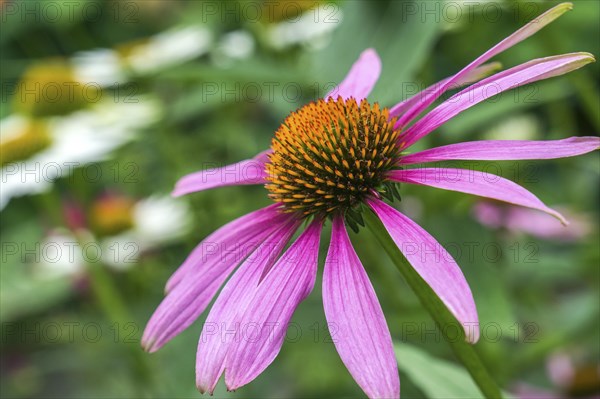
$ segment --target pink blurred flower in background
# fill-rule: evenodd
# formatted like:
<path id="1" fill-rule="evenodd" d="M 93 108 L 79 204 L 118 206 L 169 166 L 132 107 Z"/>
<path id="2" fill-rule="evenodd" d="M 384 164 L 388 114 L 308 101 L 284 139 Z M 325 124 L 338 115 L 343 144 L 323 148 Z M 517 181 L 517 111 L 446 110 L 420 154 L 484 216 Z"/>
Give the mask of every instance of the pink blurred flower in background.
<path id="1" fill-rule="evenodd" d="M 589 217 L 571 210 L 567 207 L 557 206 L 553 208 L 560 212 L 570 222 L 566 226 L 561 224 L 555 219 L 549 217 L 545 214 L 535 210 L 527 208 L 522 208 L 489 201 L 479 201 L 473 208 L 473 213 L 475 217 L 481 224 L 494 229 L 506 229 L 512 233 L 524 233 L 538 238 L 552 240 L 569 242 L 579 240 L 585 237 L 592 232 L 593 226 Z"/>
<path id="2" fill-rule="evenodd" d="M 551 355 L 546 361 L 546 371 L 547 377 L 551 384 L 551 388 L 542 388 L 528 383 L 520 382 L 514 385 L 512 390 L 516 398 L 521 399 L 568 399 L 572 398 L 591 399 L 600 399 L 600 364 L 597 358 L 592 360 L 590 354 L 585 352 L 585 356 L 576 356 L 576 353 L 558 352 Z"/>

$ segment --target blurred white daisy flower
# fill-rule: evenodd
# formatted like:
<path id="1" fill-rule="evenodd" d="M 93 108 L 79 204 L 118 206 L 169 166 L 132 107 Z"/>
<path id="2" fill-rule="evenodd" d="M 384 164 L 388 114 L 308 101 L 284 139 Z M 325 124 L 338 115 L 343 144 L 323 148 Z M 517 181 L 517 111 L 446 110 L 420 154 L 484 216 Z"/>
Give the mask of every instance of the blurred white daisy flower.
<path id="1" fill-rule="evenodd" d="M 145 73 L 152 72 L 173 65 L 185 62 L 206 53 L 210 48 L 212 41 L 212 36 L 209 30 L 203 27 L 195 26 L 190 26 L 183 28 L 178 28 L 163 32 L 152 37 L 145 43 L 131 48 L 131 51 L 126 58 L 128 65 L 135 71 L 139 73 Z"/>
<path id="2" fill-rule="evenodd" d="M 138 202 L 134 208 L 134 227 L 136 231 L 143 249 L 178 239 L 186 235 L 191 230 L 191 213 L 189 208 L 186 203 L 181 200 L 167 196 L 155 196 L 147 198 Z"/>
<path id="3" fill-rule="evenodd" d="M 0 193 L 0 209 L 3 209 L 12 198 L 30 194 L 37 194 L 49 190 L 56 179 L 69 176 L 74 169 L 109 158 L 112 152 L 135 137 L 136 131 L 154 122 L 158 117 L 160 108 L 153 99 L 139 99 L 138 103 L 114 103 L 110 101 L 104 101 L 66 116 L 38 119 L 16 114 L 0 120 L 0 148 L 2 153 L 0 175 L 2 186 Z"/>
<path id="4" fill-rule="evenodd" d="M 214 53 L 212 54 L 213 60 L 218 65 L 226 67 L 235 60 L 242 60 L 248 58 L 253 54 L 255 47 L 255 42 L 253 37 L 249 32 L 242 30 L 236 30 L 223 35 L 218 44 Z"/>
<path id="5" fill-rule="evenodd" d="M 191 230 L 191 211 L 184 201 L 166 196 L 153 196 L 136 201 L 128 197 L 113 194 L 109 194 L 99 198 L 91 207 L 89 217 L 89 226 L 79 227 L 74 231 L 63 228 L 52 230 L 39 245 L 37 258 L 33 265 L 35 276 L 45 279 L 71 278 L 85 275 L 86 263 L 100 263 L 118 271 L 128 270 L 138 264 L 140 258 L 144 253 L 176 241 L 185 236 Z M 81 244 L 77 237 L 83 237 L 85 244 Z M 69 204 L 65 210 L 75 206 L 75 204 Z"/>
<path id="6" fill-rule="evenodd" d="M 49 233 L 40 244 L 37 262 L 33 263 L 33 271 L 35 276 L 44 279 L 55 279 L 69 277 L 74 277 L 83 274 L 85 269 L 85 260 L 83 254 L 82 249 L 77 240 L 67 229 L 56 229 Z"/>
<path id="7" fill-rule="evenodd" d="M 118 53 L 111 49 L 100 48 L 93 50 L 80 52 L 75 54 L 71 59 L 76 76 L 83 81 L 95 82 L 102 87 L 106 87 L 118 84 L 122 84 L 127 81 L 126 74 L 123 68 L 121 60 Z"/>
<path id="8" fill-rule="evenodd" d="M 102 86 L 108 86 L 125 82 L 129 73 L 140 75 L 156 72 L 171 66 L 180 64 L 201 56 L 210 50 L 213 40 L 211 32 L 207 28 L 200 26 L 189 26 L 171 29 L 142 40 L 118 46 L 114 49 L 97 49 L 78 53 L 71 59 L 79 76 L 96 82 Z"/>
<path id="9" fill-rule="evenodd" d="M 283 49 L 290 46 L 301 44 L 318 48 L 327 44 L 327 39 L 332 31 L 342 22 L 343 17 L 342 12 L 340 7 L 332 3 L 328 3 L 306 10 L 296 17 L 284 19 L 280 22 L 268 25 L 266 32 L 266 41 L 273 47 L 277 49 Z"/>
<path id="10" fill-rule="evenodd" d="M 97 232 L 101 234 L 100 243 L 103 255 L 103 262 L 108 266 L 118 270 L 127 270 L 136 264 L 143 253 L 180 239 L 186 235 L 191 230 L 191 212 L 187 204 L 183 201 L 166 196 L 152 196 L 135 202 L 123 197 L 110 195 L 98 201 L 92 212 L 92 218 L 91 223 Z"/>

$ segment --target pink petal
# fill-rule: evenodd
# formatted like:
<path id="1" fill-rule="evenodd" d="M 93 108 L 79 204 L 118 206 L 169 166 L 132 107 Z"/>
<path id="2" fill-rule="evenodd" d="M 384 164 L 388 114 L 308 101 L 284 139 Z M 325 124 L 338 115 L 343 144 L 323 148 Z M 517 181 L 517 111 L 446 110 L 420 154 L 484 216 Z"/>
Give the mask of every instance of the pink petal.
<path id="1" fill-rule="evenodd" d="M 500 140 L 465 142 L 429 149 L 402 157 L 399 164 L 410 164 L 454 160 L 517 160 L 550 159 L 575 156 L 587 153 L 600 148 L 600 137 L 573 137 L 560 140 L 546 141 Z"/>
<path id="2" fill-rule="evenodd" d="M 408 124 L 411 120 L 422 112 L 428 107 L 442 94 L 450 87 L 455 86 L 462 79 L 472 71 L 483 63 L 534 34 L 569 10 L 573 7 L 571 3 L 562 3 L 550 9 L 509 36 L 487 51 L 460 71 L 450 79 L 433 91 L 420 98 L 419 103 L 414 106 L 405 113 L 397 122 L 396 127 L 402 127 Z"/>
<path id="3" fill-rule="evenodd" d="M 555 217 L 566 225 L 566 221 L 561 214 L 545 205 L 534 195 L 520 185 L 496 175 L 472 170 L 448 168 L 419 168 L 421 169 L 398 170 L 391 172 L 389 176 L 390 180 L 422 185 L 471 194 L 489 198 L 543 211 Z"/>
<path id="4" fill-rule="evenodd" d="M 497 74 L 481 81 L 458 93 L 434 109 L 404 132 L 399 139 L 402 148 L 408 147 L 461 112 L 501 92 L 543 79 L 561 75 L 579 68 L 594 61 L 593 55 L 586 53 L 574 53 L 533 60 Z"/>
<path id="5" fill-rule="evenodd" d="M 379 57 L 374 49 L 367 49 L 361 53 L 360 57 L 353 65 L 343 81 L 325 96 L 326 99 L 332 98 L 336 100 L 339 95 L 344 99 L 352 97 L 358 102 L 367 97 L 378 80 L 381 70 L 381 62 Z"/>
<path id="6" fill-rule="evenodd" d="M 400 250 L 415 270 L 431 288 L 463 327 L 467 341 L 474 344 L 479 338 L 479 323 L 475 305 L 471 291 L 460 269 L 450 254 L 428 233 L 413 221 L 382 201 L 374 199 L 367 202 L 377 215 Z"/>
<path id="7" fill-rule="evenodd" d="M 325 313 L 335 346 L 342 360 L 353 377 L 369 398 L 400 398 L 400 382 L 392 340 L 384 315 L 374 290 L 362 265 L 353 248 L 344 225 L 343 216 L 334 218 L 331 242 L 325 265 L 323 277 L 323 302 Z"/>
<path id="8" fill-rule="evenodd" d="M 269 158 L 273 151 L 270 147 L 269 149 L 263 151 L 256 155 L 253 159 L 263 163 L 264 164 L 268 163 L 269 162 Z"/>
<path id="9" fill-rule="evenodd" d="M 269 149 L 258 154 L 252 159 L 241 161 L 237 163 L 221 167 L 212 168 L 192 173 L 181 178 L 176 184 L 175 188 L 171 194 L 176 197 L 191 193 L 219 187 L 237 185 L 265 184 L 267 175 L 265 167 L 270 151 Z"/>
<path id="10" fill-rule="evenodd" d="M 397 104 L 390 109 L 390 117 L 396 117 L 403 114 L 412 107 L 418 104 L 421 99 L 428 93 L 435 91 L 439 87 L 446 84 L 447 81 L 454 77 L 449 77 L 428 87 L 419 93 Z M 501 68 L 501 64 L 498 62 L 494 62 L 476 68 L 454 83 L 453 87 L 445 86 L 444 91 L 446 91 L 461 87 L 468 84 L 478 81 L 493 72 Z"/>
<path id="11" fill-rule="evenodd" d="M 166 285 L 166 292 L 170 292 L 190 271 L 195 271 L 201 272 L 214 263 L 218 262 L 224 254 L 224 251 L 232 252 L 240 247 L 239 241 L 253 239 L 257 242 L 264 240 L 268 235 L 264 228 L 266 224 L 268 226 L 281 223 L 290 218 L 290 215 L 281 213 L 277 204 L 274 204 L 269 206 L 245 215 L 223 226 L 204 239 L 201 243 L 197 245 L 184 262 L 172 275 L 169 279 Z"/>
<path id="12" fill-rule="evenodd" d="M 315 220 L 291 246 L 272 268 L 259 285 L 240 322 L 240 334 L 229 350 L 226 361 L 225 381 L 228 389 L 234 390 L 248 383 L 258 376 L 276 357 L 283 343 L 288 324 L 296 307 L 312 290 L 316 277 L 320 232 L 323 222 Z"/>
<path id="13" fill-rule="evenodd" d="M 212 308 L 204 324 L 198 345 L 196 361 L 196 383 L 199 390 L 203 393 L 208 391 L 211 395 L 225 367 L 225 357 L 239 326 L 239 320 L 253 296 L 263 271 L 273 264 L 299 225 L 296 220 L 278 230 L 257 248 L 255 252 L 249 256 L 223 288 Z"/>
<path id="14" fill-rule="evenodd" d="M 268 236 L 290 221 L 291 216 L 277 215 L 279 217 L 271 219 L 270 224 L 258 223 L 255 229 L 247 229 L 235 232 L 223 242 L 212 242 L 216 245 L 209 254 L 194 251 L 187 260 L 191 265 L 185 276 L 172 290 L 160 304 L 150 319 L 145 329 L 142 339 L 142 346 L 151 353 L 157 350 L 195 321 L 208 305 L 224 281 L 238 264 L 250 253 L 256 249 Z M 234 228 L 230 222 L 229 229 Z"/>

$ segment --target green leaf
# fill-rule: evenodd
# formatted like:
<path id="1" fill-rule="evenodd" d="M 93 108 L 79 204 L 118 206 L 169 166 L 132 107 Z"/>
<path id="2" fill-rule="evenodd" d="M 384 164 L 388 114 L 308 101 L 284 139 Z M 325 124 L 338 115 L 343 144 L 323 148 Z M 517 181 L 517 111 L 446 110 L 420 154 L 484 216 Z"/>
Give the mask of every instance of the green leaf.
<path id="1" fill-rule="evenodd" d="M 468 373 L 457 364 L 431 356 L 427 353 L 411 345 L 396 343 L 394 347 L 400 371 L 406 374 L 411 380 L 427 397 L 432 398 L 448 399 L 455 398 L 482 398 L 480 391 L 471 379 Z"/>
<path id="2" fill-rule="evenodd" d="M 3 279 L 2 290 L 0 294 L 0 322 L 4 323 L 47 310 L 67 299 L 71 295 L 72 289 L 72 283 L 66 278 L 58 278 L 50 280 L 33 279 L 23 273 L 18 272 L 14 273 L 10 273 L 10 279 Z"/>
<path id="3" fill-rule="evenodd" d="M 35 276 L 30 270 L 28 263 L 40 257 L 40 244 L 36 244 L 42 240 L 43 234 L 41 227 L 36 222 L 24 221 L 18 226 L 9 228 L 3 232 L 1 244 L 3 251 L 3 263 L 0 272 L 0 323 L 8 322 L 46 310 L 67 299 L 72 294 L 72 282 L 66 278 L 46 279 Z"/>
<path id="4" fill-rule="evenodd" d="M 403 98 L 403 84 L 412 81 L 414 75 L 429 54 L 430 50 L 438 36 L 439 27 L 434 18 L 421 19 L 416 16 L 406 15 L 407 6 L 405 2 L 395 1 L 387 3 L 372 3 L 351 1 L 342 3 L 341 9 L 343 16 L 342 23 L 334 32 L 330 45 L 314 55 L 314 75 L 323 83 L 339 83 L 362 51 L 370 47 L 375 48 L 382 60 L 382 75 L 369 98 L 389 107 Z M 337 49 L 344 49 L 343 53 Z M 375 4 L 383 7 L 374 7 Z"/>

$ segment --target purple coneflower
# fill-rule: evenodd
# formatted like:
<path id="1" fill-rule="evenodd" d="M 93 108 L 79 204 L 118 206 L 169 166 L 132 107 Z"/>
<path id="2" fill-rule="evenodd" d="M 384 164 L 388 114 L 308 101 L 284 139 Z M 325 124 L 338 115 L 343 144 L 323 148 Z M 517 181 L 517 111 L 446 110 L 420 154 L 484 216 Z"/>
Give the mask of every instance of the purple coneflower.
<path id="1" fill-rule="evenodd" d="M 234 165 L 194 173 L 180 179 L 174 191 L 176 196 L 221 186 L 263 183 L 274 204 L 246 215 L 217 230 L 198 245 L 166 284 L 168 293 L 151 318 L 142 338 L 144 348 L 153 353 L 196 320 L 231 273 L 238 267 L 217 298 L 203 327 L 197 351 L 196 378 L 199 391 L 212 393 L 222 373 L 228 389 L 235 390 L 256 378 L 275 358 L 283 344 L 286 329 L 296 307 L 311 292 L 316 279 L 320 231 L 325 221 L 332 220 L 332 237 L 323 272 L 323 304 L 328 323 L 336 326 L 335 347 L 350 373 L 369 397 L 399 397 L 399 377 L 390 333 L 375 292 L 346 232 L 345 222 L 354 223 L 364 205 L 375 213 L 412 266 L 465 328 L 466 339 L 474 344 L 479 338 L 478 317 L 471 291 L 458 265 L 439 243 L 425 230 L 381 199 L 395 190 L 394 182 L 424 185 L 482 196 L 546 212 L 564 222 L 564 218 L 524 188 L 499 176 L 457 169 L 439 168 L 409 169 L 411 165 L 444 160 L 501 160 L 546 159 L 580 155 L 598 148 L 600 141 L 594 137 L 575 137 L 554 141 L 481 141 L 460 143 L 407 154 L 407 148 L 462 111 L 502 91 L 569 72 L 595 60 L 589 53 L 573 53 L 534 60 L 483 79 L 492 67 L 482 63 L 528 37 L 571 8 L 569 3 L 554 7 L 483 54 L 464 69 L 422 93 L 387 109 L 365 100 L 377 80 L 382 66 L 374 49 L 365 50 L 340 85 L 324 98 L 292 112 L 275 133 L 271 149 Z M 416 117 L 449 89 L 472 83 L 415 122 Z M 280 257 L 281 252 L 304 220 L 308 226 Z M 407 244 L 418 245 L 419 251 L 406 251 Z"/>

